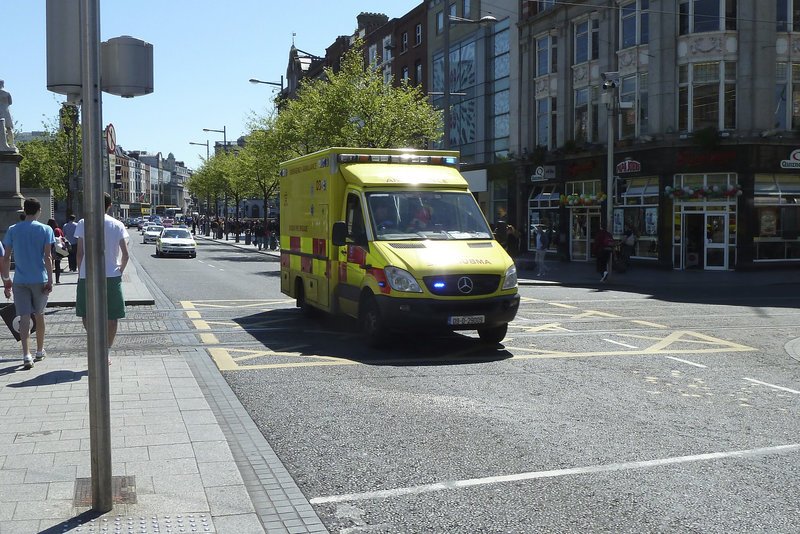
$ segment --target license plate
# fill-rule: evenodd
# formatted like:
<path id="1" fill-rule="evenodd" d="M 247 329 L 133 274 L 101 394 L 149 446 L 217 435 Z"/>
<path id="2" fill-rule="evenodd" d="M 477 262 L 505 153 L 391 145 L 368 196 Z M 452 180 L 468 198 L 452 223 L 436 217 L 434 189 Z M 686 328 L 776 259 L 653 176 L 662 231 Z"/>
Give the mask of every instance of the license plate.
<path id="1" fill-rule="evenodd" d="M 448 321 L 449 325 L 457 326 L 464 325 L 483 324 L 485 321 L 485 315 L 471 315 L 469 316 L 453 316 L 449 317 Z"/>

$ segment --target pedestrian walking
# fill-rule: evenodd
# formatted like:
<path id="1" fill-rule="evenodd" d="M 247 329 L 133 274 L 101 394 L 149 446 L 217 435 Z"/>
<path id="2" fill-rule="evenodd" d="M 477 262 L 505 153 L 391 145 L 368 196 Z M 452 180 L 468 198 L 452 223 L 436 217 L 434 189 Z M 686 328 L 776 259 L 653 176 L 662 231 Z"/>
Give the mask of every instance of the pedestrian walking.
<path id="1" fill-rule="evenodd" d="M 107 351 L 108 363 L 111 364 L 110 351 L 117 332 L 118 320 L 125 317 L 125 302 L 122 287 L 122 276 L 129 260 L 129 254 L 126 241 L 129 237 L 126 227 L 108 214 L 112 203 L 111 196 L 105 192 L 104 197 L 105 207 L 104 226 L 105 260 L 105 273 L 107 296 L 107 328 L 108 346 Z M 85 224 L 82 218 L 76 230 L 76 235 L 78 239 L 78 248 L 77 257 L 79 264 L 79 276 L 76 299 L 76 315 L 83 318 L 83 327 L 86 328 L 87 313 L 86 304 L 86 271 L 84 258 L 85 252 Z"/>
<path id="2" fill-rule="evenodd" d="M 77 263 L 76 259 L 77 251 L 77 239 L 75 236 L 75 230 L 77 226 L 76 217 L 74 214 L 70 214 L 66 223 L 64 224 L 62 229 L 65 237 L 69 243 L 70 246 L 68 258 L 68 268 L 70 272 L 77 272 Z"/>
<path id="3" fill-rule="evenodd" d="M 605 226 L 601 226 L 594 239 L 594 246 L 596 257 L 596 268 L 597 272 L 602 274 L 600 281 L 604 283 L 607 279 L 609 274 L 608 265 L 613 249 L 613 236 L 606 230 Z"/>
<path id="4" fill-rule="evenodd" d="M 55 284 L 60 284 L 61 268 L 61 261 L 63 257 L 56 252 L 56 246 L 55 244 L 51 246 L 51 255 L 54 264 Z M 47 225 L 53 230 L 55 241 L 63 243 L 65 242 L 64 234 L 61 228 L 59 228 L 55 219 L 52 218 L 47 221 Z"/>
<path id="5" fill-rule="evenodd" d="M 550 238 L 549 233 L 544 224 L 539 224 L 535 226 L 535 250 L 537 270 L 537 276 L 542 276 L 548 272 L 545 262 L 546 254 L 550 244 Z"/>
<path id="6" fill-rule="evenodd" d="M 32 368 L 35 362 L 45 358 L 46 352 L 44 348 L 45 334 L 45 321 L 44 312 L 48 298 L 53 288 L 53 276 L 52 245 L 56 242 L 52 228 L 37 221 L 41 213 L 41 204 L 38 199 L 32 197 L 25 199 L 23 207 L 25 219 L 9 227 L 3 240 L 5 252 L 0 261 L 0 275 L 2 275 L 5 296 L 9 299 L 13 291 L 15 308 L 19 321 L 19 331 L 23 355 L 23 365 L 26 370 Z M 33 313 L 36 327 L 36 351 L 33 357 L 30 352 L 30 317 Z M 13 283 L 10 277 L 8 257 L 14 252 L 15 269 Z"/>

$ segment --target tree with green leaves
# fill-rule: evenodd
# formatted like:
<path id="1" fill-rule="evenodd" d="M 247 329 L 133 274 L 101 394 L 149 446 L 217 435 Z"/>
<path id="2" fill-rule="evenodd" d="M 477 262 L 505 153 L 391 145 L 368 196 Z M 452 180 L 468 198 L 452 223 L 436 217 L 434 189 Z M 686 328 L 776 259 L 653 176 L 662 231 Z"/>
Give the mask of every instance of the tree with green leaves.
<path id="1" fill-rule="evenodd" d="M 281 108 L 275 120 L 265 119 L 261 126 L 268 126 L 275 131 L 279 144 L 278 148 L 284 160 L 334 146 L 381 148 L 424 148 L 441 137 L 442 113 L 433 108 L 420 87 L 411 85 L 405 79 L 399 88 L 385 82 L 382 72 L 373 64 L 364 69 L 362 53 L 363 42 L 359 41 L 344 55 L 339 72 L 327 67 L 324 79 L 307 80 L 302 83 L 295 100 L 281 101 Z"/>
<path id="2" fill-rule="evenodd" d="M 45 131 L 43 136 L 17 144 L 23 158 L 20 164 L 20 178 L 21 188 L 51 188 L 56 199 L 66 199 L 68 212 L 72 212 L 73 194 L 70 179 L 81 170 L 82 162 L 82 133 L 78 118 L 80 113 L 77 107 L 64 105 L 60 113 L 61 119 L 44 125 Z"/>

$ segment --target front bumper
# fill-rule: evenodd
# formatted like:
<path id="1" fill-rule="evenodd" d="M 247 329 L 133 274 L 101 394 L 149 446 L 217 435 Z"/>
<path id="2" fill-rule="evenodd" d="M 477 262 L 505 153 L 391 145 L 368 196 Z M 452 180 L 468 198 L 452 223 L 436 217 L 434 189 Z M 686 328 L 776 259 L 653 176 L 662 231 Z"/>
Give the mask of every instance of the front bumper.
<path id="1" fill-rule="evenodd" d="M 520 298 L 517 294 L 480 299 L 427 299 L 399 298 L 382 295 L 375 296 L 380 311 L 384 326 L 392 330 L 412 329 L 417 330 L 471 330 L 494 327 L 509 323 L 514 319 L 519 307 Z M 451 317 L 474 317 L 483 315 L 484 323 L 474 324 L 450 324 Z"/>
<path id="2" fill-rule="evenodd" d="M 163 246 L 162 244 L 161 251 L 162 255 L 188 255 L 190 256 L 196 254 L 196 248 L 193 246 Z"/>

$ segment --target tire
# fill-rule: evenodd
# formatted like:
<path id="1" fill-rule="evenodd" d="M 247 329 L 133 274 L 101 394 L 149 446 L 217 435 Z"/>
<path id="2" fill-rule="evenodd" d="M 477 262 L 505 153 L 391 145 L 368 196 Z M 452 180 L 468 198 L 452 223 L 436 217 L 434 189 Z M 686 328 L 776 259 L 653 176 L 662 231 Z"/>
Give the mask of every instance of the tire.
<path id="1" fill-rule="evenodd" d="M 376 301 L 374 296 L 370 295 L 362 298 L 359 308 L 359 329 L 366 345 L 375 348 L 379 348 L 385 346 L 388 341 L 388 335 Z"/>
<path id="2" fill-rule="evenodd" d="M 295 283 L 296 307 L 301 309 L 302 314 L 308 319 L 314 318 L 315 314 L 315 309 L 306 301 L 304 291 L 304 287 L 302 279 L 298 278 Z"/>
<path id="3" fill-rule="evenodd" d="M 496 345 L 502 342 L 507 332 L 508 324 L 506 323 L 499 326 L 478 329 L 478 334 L 482 342 L 488 345 Z"/>

